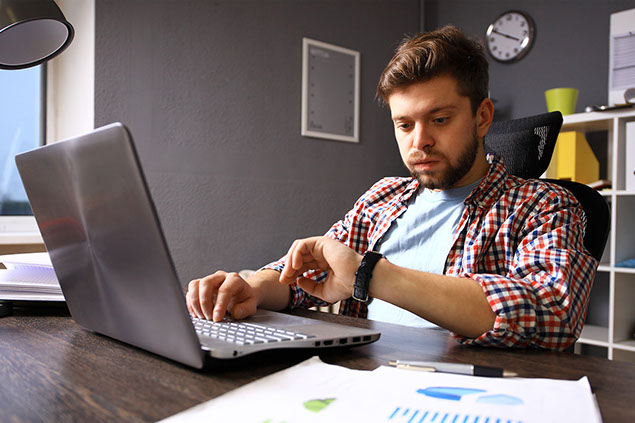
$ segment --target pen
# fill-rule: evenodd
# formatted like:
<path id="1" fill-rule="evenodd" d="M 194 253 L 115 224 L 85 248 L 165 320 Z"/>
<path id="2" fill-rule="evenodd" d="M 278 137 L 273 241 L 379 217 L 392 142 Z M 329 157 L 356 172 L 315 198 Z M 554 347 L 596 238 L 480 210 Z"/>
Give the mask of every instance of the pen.
<path id="1" fill-rule="evenodd" d="M 498 368 L 468 364 L 455 363 L 437 362 L 415 361 L 409 361 L 398 360 L 394 361 L 390 361 L 389 364 L 398 368 L 432 372 L 438 372 L 489 377 L 514 377 L 518 376 L 516 373 L 505 370 L 501 368 Z"/>

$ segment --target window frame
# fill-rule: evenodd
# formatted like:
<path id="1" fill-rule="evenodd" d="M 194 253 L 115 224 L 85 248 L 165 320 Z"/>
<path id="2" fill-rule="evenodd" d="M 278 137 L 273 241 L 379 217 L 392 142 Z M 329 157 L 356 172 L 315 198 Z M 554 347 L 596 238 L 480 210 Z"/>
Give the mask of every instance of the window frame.
<path id="1" fill-rule="evenodd" d="M 41 87 L 46 90 L 46 100 L 42 105 L 44 112 L 41 117 L 46 120 L 42 128 L 45 132 L 44 141 L 48 144 L 94 130 L 95 78 L 95 18 L 96 0 L 55 0 L 66 17 L 74 26 L 76 35 L 71 45 L 60 55 L 46 63 L 46 70 L 42 76 L 46 81 Z M 19 251 L 34 245 L 42 245 L 43 241 L 33 216 L 0 216 L 0 249 Z"/>
<path id="2" fill-rule="evenodd" d="M 33 215 L 0 215 L 0 244 L 15 243 L 16 239 L 20 243 L 41 243 L 42 241 L 36 221 Z M 48 72 L 46 63 L 39 65 L 40 69 L 40 141 L 39 146 L 46 145 L 47 141 L 46 137 L 47 129 L 47 76 Z"/>

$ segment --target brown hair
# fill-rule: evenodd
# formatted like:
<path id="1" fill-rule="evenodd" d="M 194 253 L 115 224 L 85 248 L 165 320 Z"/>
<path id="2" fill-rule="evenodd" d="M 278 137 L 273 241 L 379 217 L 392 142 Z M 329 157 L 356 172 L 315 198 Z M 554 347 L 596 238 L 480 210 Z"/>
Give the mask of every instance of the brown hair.
<path id="1" fill-rule="evenodd" d="M 446 26 L 439 29 L 405 38 L 400 44 L 395 54 L 381 75 L 377 89 L 377 97 L 387 104 L 391 94 L 397 90 L 419 82 L 423 82 L 440 75 L 450 75 L 457 80 L 460 94 L 469 97 L 474 114 L 483 100 L 488 97 L 488 62 L 483 52 L 483 46 L 478 42 L 467 38 L 462 31 L 453 26 Z"/>

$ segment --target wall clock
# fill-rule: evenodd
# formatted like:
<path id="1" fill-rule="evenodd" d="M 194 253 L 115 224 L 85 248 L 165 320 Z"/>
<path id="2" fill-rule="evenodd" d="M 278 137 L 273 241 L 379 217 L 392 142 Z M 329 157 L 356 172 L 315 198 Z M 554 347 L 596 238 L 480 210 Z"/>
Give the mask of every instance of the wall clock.
<path id="1" fill-rule="evenodd" d="M 486 33 L 486 44 L 488 52 L 495 60 L 505 63 L 511 63 L 519 60 L 527 54 L 533 44 L 536 34 L 535 25 L 533 19 L 525 13 L 518 11 L 507 11 L 496 18 L 489 26 Z"/>

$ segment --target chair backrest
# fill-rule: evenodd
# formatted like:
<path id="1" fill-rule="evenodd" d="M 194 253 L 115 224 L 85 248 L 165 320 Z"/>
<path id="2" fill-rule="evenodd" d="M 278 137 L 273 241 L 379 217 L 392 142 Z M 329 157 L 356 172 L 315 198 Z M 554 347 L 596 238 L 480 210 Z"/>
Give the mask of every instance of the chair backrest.
<path id="1" fill-rule="evenodd" d="M 610 229 L 610 212 L 608 204 L 605 198 L 596 190 L 584 184 L 566 180 L 546 179 L 546 181 L 557 184 L 567 189 L 574 195 L 581 205 L 585 213 L 586 221 L 586 233 L 584 239 L 584 245 L 587 250 L 596 260 L 600 261 L 607 241 Z"/>
<path id="2" fill-rule="evenodd" d="M 559 111 L 507 121 L 493 122 L 485 138 L 485 151 L 495 153 L 502 158 L 509 173 L 524 178 L 539 178 L 546 170 L 549 165 L 563 120 L 562 114 Z"/>
<path id="3" fill-rule="evenodd" d="M 539 178 L 546 170 L 549 165 L 563 120 L 561 112 L 554 112 L 508 121 L 493 123 L 485 139 L 485 151 L 494 153 L 502 158 L 509 173 L 524 178 Z M 608 238 L 610 226 L 610 214 L 609 207 L 604 197 L 594 189 L 583 184 L 572 181 L 549 179 L 547 181 L 558 184 L 571 192 L 581 204 L 586 216 L 586 231 L 584 239 L 585 248 L 596 260 L 600 261 Z"/>

